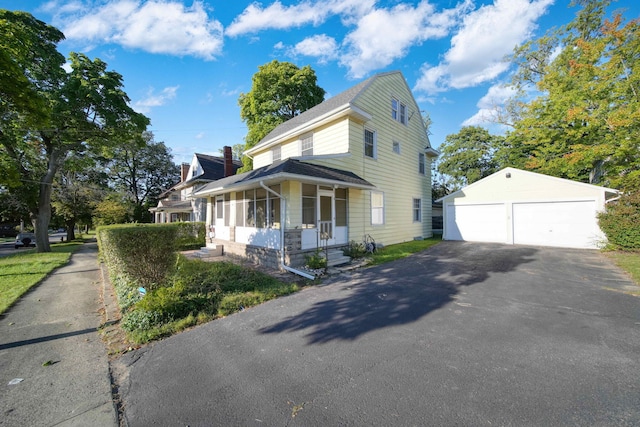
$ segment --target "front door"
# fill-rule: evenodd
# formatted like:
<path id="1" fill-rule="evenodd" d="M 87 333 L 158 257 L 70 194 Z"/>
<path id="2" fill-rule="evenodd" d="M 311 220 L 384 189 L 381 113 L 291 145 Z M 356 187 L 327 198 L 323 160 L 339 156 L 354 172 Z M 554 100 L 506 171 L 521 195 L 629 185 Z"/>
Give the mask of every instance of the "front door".
<path id="1" fill-rule="evenodd" d="M 324 190 L 320 190 L 318 194 L 319 201 L 318 206 L 318 219 L 319 217 L 318 229 L 321 245 L 331 245 L 335 244 L 335 214 L 334 195 L 333 191 Z"/>

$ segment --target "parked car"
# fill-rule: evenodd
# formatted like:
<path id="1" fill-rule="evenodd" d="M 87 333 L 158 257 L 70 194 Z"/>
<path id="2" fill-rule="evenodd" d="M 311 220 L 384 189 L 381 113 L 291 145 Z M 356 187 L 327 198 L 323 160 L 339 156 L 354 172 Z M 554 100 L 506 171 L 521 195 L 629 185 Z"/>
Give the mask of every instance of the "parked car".
<path id="1" fill-rule="evenodd" d="M 35 234 L 30 232 L 24 232 L 18 234 L 15 241 L 15 249 L 19 249 L 21 247 L 36 247 L 36 241 Z"/>

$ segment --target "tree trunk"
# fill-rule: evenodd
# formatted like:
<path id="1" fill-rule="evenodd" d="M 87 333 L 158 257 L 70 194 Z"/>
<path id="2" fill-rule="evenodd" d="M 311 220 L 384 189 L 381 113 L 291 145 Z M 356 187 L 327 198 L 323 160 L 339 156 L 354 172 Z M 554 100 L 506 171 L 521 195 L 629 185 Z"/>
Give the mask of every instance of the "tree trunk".
<path id="1" fill-rule="evenodd" d="M 37 212 L 32 213 L 32 218 L 35 217 L 34 224 L 35 234 L 36 238 L 37 252 L 51 252 L 49 240 L 48 229 L 51 217 L 51 200 L 53 180 L 57 171 L 58 163 L 58 153 L 45 140 L 45 146 L 47 146 L 48 162 L 48 166 L 46 174 L 42 178 L 39 187 L 39 191 Z"/>
<path id="2" fill-rule="evenodd" d="M 74 240 L 75 240 L 76 236 L 75 235 L 75 224 L 76 226 L 75 220 L 70 220 L 65 222 L 65 225 L 67 229 L 67 241 L 70 242 Z"/>

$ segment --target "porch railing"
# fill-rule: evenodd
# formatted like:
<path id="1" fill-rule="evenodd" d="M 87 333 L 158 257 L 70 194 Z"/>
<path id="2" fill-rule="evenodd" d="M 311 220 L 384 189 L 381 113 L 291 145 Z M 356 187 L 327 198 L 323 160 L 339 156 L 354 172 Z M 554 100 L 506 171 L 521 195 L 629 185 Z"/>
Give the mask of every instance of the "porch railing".
<path id="1" fill-rule="evenodd" d="M 322 240 L 328 240 L 333 238 L 333 225 L 332 221 L 320 221 L 319 224 L 319 239 Z"/>

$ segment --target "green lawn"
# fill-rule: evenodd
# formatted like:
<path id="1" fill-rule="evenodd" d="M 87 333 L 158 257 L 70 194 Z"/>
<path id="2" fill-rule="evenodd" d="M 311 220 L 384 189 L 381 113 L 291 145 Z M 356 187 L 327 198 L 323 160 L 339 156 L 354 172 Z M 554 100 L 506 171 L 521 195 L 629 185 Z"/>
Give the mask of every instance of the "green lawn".
<path id="1" fill-rule="evenodd" d="M 37 284 L 55 269 L 66 264 L 72 253 L 80 247 L 82 243 L 73 242 L 69 243 L 52 245 L 52 252 L 48 253 L 36 253 L 35 249 L 23 250 L 19 250 L 16 254 L 0 258 L 0 314 L 7 310 L 15 301 L 32 287 Z"/>
<path id="2" fill-rule="evenodd" d="M 615 263 L 629 274 L 636 284 L 640 285 L 640 252 L 610 252 L 606 254 L 611 258 L 612 258 Z M 638 289 L 638 295 L 640 295 L 640 286 Z"/>
<path id="3" fill-rule="evenodd" d="M 403 258 L 426 249 L 442 241 L 441 237 L 439 236 L 428 239 L 412 241 L 398 244 L 390 245 L 376 251 L 372 257 L 372 262 L 368 265 L 377 265 Z"/>

